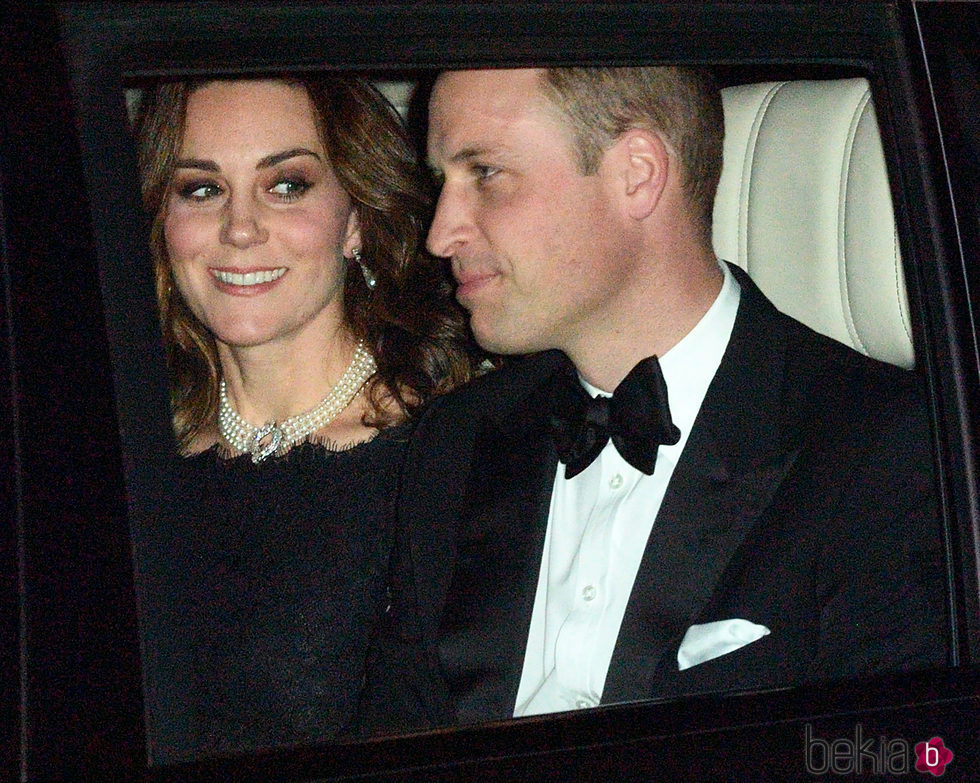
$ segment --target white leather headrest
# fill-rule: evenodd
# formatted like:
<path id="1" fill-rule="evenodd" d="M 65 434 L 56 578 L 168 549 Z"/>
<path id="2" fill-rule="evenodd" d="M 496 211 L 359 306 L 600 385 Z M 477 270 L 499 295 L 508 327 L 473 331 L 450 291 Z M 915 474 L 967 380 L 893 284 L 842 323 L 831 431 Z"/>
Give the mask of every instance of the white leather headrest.
<path id="1" fill-rule="evenodd" d="M 726 125 L 723 171 L 714 210 L 715 254 L 744 268 L 778 308 L 813 328 L 878 359 L 909 368 L 914 362 L 906 294 L 885 163 L 867 81 L 861 78 L 829 81 L 796 81 L 735 86 L 722 90 Z"/>

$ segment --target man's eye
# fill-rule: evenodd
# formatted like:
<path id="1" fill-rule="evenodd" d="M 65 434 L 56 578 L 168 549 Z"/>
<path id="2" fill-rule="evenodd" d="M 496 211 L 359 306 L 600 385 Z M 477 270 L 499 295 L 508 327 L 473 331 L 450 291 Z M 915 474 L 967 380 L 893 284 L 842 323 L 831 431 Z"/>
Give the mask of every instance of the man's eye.
<path id="1" fill-rule="evenodd" d="M 491 178 L 501 170 L 499 168 L 488 165 L 478 164 L 473 166 L 473 170 L 476 178 L 482 182 L 486 181 Z"/>
<path id="2" fill-rule="evenodd" d="M 437 188 L 441 189 L 445 183 L 445 175 L 442 170 L 430 167 L 429 172 L 432 179 Z"/>
<path id="3" fill-rule="evenodd" d="M 277 181 L 268 191 L 284 200 L 290 200 L 298 198 L 302 195 L 311 187 L 310 183 L 302 179 L 296 178 L 288 178 Z"/>
<path id="4" fill-rule="evenodd" d="M 202 201 L 221 194 L 221 188 L 216 184 L 212 182 L 205 182 L 195 181 L 186 183 L 179 188 L 179 194 L 183 199 Z"/>

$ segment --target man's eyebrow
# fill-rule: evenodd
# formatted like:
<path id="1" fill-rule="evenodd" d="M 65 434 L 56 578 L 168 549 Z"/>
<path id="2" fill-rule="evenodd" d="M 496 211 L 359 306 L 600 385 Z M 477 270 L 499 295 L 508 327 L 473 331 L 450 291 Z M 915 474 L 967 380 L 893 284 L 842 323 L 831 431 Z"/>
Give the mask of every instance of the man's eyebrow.
<path id="1" fill-rule="evenodd" d="M 454 154 L 448 159 L 447 164 L 464 164 L 476 159 L 482 158 L 489 155 L 494 154 L 493 148 L 484 146 L 480 147 L 467 147 L 460 150 Z M 441 175 L 443 167 L 437 164 L 430 158 L 426 162 L 427 167 L 436 175 Z"/>
<path id="2" fill-rule="evenodd" d="M 306 148 L 298 147 L 263 157 L 256 165 L 257 169 L 269 168 L 292 158 L 301 156 L 308 155 L 320 160 L 320 155 Z M 211 160 L 194 158 L 187 158 L 177 160 L 176 167 L 194 169 L 217 173 L 221 170 L 217 163 Z"/>
<path id="3" fill-rule="evenodd" d="M 468 147 L 462 149 L 453 155 L 450 159 L 450 163 L 464 163 L 486 155 L 491 152 L 490 148 L 484 147 Z"/>

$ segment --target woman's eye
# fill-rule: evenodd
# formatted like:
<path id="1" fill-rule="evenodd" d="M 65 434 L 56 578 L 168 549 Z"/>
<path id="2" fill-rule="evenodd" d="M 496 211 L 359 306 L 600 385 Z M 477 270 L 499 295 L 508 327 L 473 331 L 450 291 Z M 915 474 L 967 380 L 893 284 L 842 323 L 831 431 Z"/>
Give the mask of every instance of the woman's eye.
<path id="1" fill-rule="evenodd" d="M 179 194 L 183 199 L 202 201 L 218 195 L 222 192 L 220 187 L 216 183 L 194 181 L 182 185 L 179 189 Z"/>
<path id="2" fill-rule="evenodd" d="M 277 181 L 269 190 L 269 192 L 285 200 L 289 200 L 297 198 L 302 195 L 311 187 L 310 183 L 302 179 L 296 178 L 287 178 Z"/>

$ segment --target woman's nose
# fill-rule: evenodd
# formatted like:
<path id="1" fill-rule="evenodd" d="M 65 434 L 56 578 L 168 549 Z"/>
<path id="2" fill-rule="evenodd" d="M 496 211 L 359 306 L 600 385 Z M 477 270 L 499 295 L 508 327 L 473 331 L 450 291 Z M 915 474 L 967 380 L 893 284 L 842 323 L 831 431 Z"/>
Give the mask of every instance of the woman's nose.
<path id="1" fill-rule="evenodd" d="M 226 213 L 223 217 L 221 232 L 221 241 L 238 248 L 244 248 L 263 243 L 268 239 L 268 230 L 262 225 L 259 208 L 247 200 L 240 200 L 230 199 L 226 206 Z"/>

